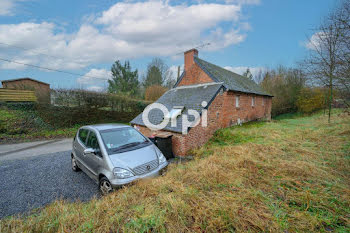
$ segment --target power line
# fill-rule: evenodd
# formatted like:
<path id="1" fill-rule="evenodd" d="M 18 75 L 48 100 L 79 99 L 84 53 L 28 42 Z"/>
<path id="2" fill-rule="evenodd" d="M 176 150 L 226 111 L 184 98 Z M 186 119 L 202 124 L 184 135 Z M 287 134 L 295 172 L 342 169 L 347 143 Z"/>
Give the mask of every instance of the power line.
<path id="1" fill-rule="evenodd" d="M 56 69 L 40 66 L 24 63 L 8 59 L 2 58 L 0 58 L 0 60 L 5 61 L 10 63 L 14 63 L 31 67 L 41 69 L 68 74 L 76 76 L 88 77 L 90 78 L 102 80 L 110 80 L 107 78 L 100 78 L 92 76 L 79 74 L 77 73 L 70 72 Z M 55 56 L 44 53 L 39 52 L 31 51 L 31 49 L 26 48 L 19 46 L 8 44 L 9 43 L 0 42 L 0 44 L 19 49 L 27 51 L 30 51 L 39 55 L 42 55 L 58 59 L 66 59 L 64 58 Z M 194 49 L 200 49 L 202 48 L 210 45 L 210 43 L 205 43 L 193 48 Z M 179 55 L 185 52 L 181 52 L 174 55 Z M 73 62 L 71 63 L 79 64 L 81 63 Z"/>
<path id="2" fill-rule="evenodd" d="M 37 52 L 36 52 L 31 49 L 30 49 L 23 47 L 10 44 L 2 42 L 0 42 L 0 44 L 5 45 L 9 47 L 12 47 L 20 50 L 29 51 L 32 53 L 40 55 L 42 55 L 53 58 L 63 60 L 66 58 L 50 55 L 45 53 Z M 72 63 L 79 64 L 81 63 L 76 62 L 72 62 Z"/>
<path id="3" fill-rule="evenodd" d="M 2 58 L 0 58 L 0 60 L 5 61 L 11 63 L 19 64 L 23 65 L 40 69 L 43 69 L 51 71 L 63 73 L 72 75 L 77 76 L 87 77 L 101 80 L 110 80 L 107 78 L 100 78 L 88 75 L 86 75 L 70 72 L 56 69 L 40 66 L 24 63 L 8 59 Z"/>

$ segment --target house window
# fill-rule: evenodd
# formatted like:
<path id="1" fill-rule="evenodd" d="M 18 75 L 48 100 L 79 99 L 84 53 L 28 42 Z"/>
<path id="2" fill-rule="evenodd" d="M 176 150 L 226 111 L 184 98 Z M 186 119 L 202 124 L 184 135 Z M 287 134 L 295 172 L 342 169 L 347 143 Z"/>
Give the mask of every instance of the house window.
<path id="1" fill-rule="evenodd" d="M 255 105 L 255 97 L 253 95 L 252 100 L 252 107 L 256 106 Z"/>
<path id="2" fill-rule="evenodd" d="M 265 104 L 265 99 L 266 98 L 262 97 L 262 106 L 266 105 Z"/>
<path id="3" fill-rule="evenodd" d="M 235 105 L 238 109 L 239 106 L 239 102 L 240 98 L 241 97 L 237 96 L 235 98 Z"/>

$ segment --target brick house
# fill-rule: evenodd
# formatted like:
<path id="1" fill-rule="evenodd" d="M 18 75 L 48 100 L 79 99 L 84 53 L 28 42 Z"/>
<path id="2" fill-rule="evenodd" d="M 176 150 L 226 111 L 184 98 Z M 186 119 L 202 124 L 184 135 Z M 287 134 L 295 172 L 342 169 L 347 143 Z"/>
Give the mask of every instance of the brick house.
<path id="1" fill-rule="evenodd" d="M 171 118 L 176 122 L 176 126 L 172 125 L 170 121 L 162 130 L 153 130 L 146 127 L 142 119 L 142 113 L 135 118 L 129 123 L 136 125 L 145 136 L 150 136 L 153 134 L 165 134 L 172 135 L 173 151 L 176 156 L 185 156 L 189 150 L 196 148 L 207 142 L 217 129 L 228 127 L 250 121 L 259 120 L 271 120 L 271 112 L 272 96 L 262 90 L 254 81 L 198 58 L 198 50 L 192 49 L 184 53 L 184 71 L 175 85 L 174 88 L 168 91 L 155 102 L 165 105 L 171 116 L 175 112 L 175 118 Z M 203 118 L 200 120 L 199 124 L 193 127 L 189 127 L 187 134 L 184 134 L 182 124 L 184 116 L 193 122 L 194 116 L 188 114 L 188 109 L 195 109 L 202 117 L 206 113 L 207 117 L 207 127 L 202 127 Z M 161 110 L 153 109 L 148 114 L 149 121 L 153 124 L 158 124 L 163 121 L 165 116 Z M 208 104 L 203 106 L 203 101 Z"/>
<path id="2" fill-rule="evenodd" d="M 50 103 L 50 84 L 33 79 L 26 77 L 25 78 L 21 78 L 1 81 L 2 83 L 2 87 L 7 89 L 26 90 L 30 90 L 34 91 L 37 98 L 39 102 L 43 102 Z"/>

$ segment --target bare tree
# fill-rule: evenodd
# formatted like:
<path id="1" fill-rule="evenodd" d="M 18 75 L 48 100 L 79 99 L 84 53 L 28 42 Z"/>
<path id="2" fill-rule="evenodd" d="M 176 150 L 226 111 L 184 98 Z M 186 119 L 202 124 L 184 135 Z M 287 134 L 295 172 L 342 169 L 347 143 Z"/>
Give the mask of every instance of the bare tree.
<path id="1" fill-rule="evenodd" d="M 329 89 L 328 98 L 328 122 L 330 122 L 332 105 L 333 99 L 333 91 L 334 83 L 337 78 L 337 74 L 339 70 L 339 59 L 341 48 L 341 34 L 339 24 L 329 16 L 309 40 L 308 46 L 310 49 L 309 55 L 303 63 L 304 68 L 310 78 L 312 83 L 326 87 Z"/>
<path id="2" fill-rule="evenodd" d="M 169 68 L 168 66 L 162 59 L 158 58 L 153 58 L 151 62 L 148 64 L 147 73 L 145 77 L 143 79 L 143 83 L 144 87 L 147 87 L 153 85 L 162 85 L 166 86 L 172 84 L 169 84 L 173 78 L 173 73 Z"/>
<path id="3" fill-rule="evenodd" d="M 337 58 L 339 62 L 339 68 L 337 71 L 337 78 L 336 86 L 340 95 L 341 99 L 342 99 L 344 104 L 350 107 L 350 47 L 350 0 L 345 0 L 330 17 L 331 20 L 334 21 L 339 28 L 340 34 L 340 51 Z"/>

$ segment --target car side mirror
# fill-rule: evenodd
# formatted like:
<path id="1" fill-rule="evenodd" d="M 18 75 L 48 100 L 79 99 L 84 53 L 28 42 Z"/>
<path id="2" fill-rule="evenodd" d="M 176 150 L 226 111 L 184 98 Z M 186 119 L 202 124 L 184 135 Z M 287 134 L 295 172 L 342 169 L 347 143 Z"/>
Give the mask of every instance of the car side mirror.
<path id="1" fill-rule="evenodd" d="M 95 149 L 91 148 L 88 148 L 84 150 L 84 155 L 91 154 L 95 154 L 96 150 L 95 152 Z"/>

